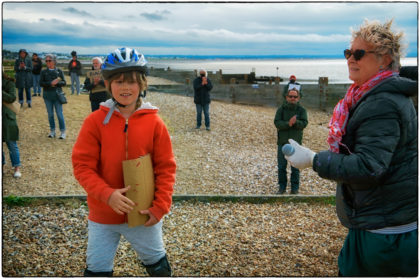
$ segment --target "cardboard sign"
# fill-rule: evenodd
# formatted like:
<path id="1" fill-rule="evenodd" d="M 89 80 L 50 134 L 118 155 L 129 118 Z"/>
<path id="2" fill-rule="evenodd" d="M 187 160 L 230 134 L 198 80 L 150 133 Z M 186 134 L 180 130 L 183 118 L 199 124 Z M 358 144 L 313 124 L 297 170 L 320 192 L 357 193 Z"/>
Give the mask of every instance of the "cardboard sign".
<path id="1" fill-rule="evenodd" d="M 128 215 L 128 226 L 133 227 L 144 224 L 149 219 L 148 215 L 139 214 L 139 210 L 145 210 L 150 208 L 154 199 L 154 194 L 155 188 L 153 167 L 150 154 L 136 159 L 123 161 L 123 174 L 125 187 L 130 186 L 130 190 L 126 192 L 126 196 L 131 200 L 137 204 L 134 208 Z"/>
<path id="2" fill-rule="evenodd" d="M 94 70 L 87 72 L 87 74 L 86 74 L 92 84 L 94 83 L 94 79 L 96 78 L 100 78 L 102 80 L 104 79 L 102 75 L 101 70 Z M 103 86 L 99 84 L 98 84 L 91 90 L 92 92 L 93 93 L 106 91 L 106 88 Z"/>

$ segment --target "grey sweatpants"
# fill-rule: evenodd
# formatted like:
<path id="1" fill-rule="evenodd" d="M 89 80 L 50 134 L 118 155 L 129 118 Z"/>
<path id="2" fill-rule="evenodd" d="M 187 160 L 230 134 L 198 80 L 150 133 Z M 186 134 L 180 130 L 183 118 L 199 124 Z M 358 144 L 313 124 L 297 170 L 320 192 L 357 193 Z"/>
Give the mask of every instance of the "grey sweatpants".
<path id="1" fill-rule="evenodd" d="M 127 224 L 110 225 L 97 223 L 89 220 L 88 223 L 88 236 L 87 259 L 87 269 L 93 272 L 108 272 L 113 270 L 114 259 L 121 235 L 128 241 L 136 252 L 140 260 L 147 265 L 154 264 L 164 257 L 166 253 L 163 243 L 162 234 L 162 221 L 151 227 L 139 226 L 130 229 Z"/>

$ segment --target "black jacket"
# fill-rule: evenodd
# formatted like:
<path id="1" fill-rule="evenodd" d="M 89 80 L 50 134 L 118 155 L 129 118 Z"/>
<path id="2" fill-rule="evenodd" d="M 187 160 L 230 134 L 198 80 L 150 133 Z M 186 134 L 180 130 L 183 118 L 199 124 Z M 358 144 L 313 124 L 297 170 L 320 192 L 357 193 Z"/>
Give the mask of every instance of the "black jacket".
<path id="1" fill-rule="evenodd" d="M 53 70 L 47 68 L 41 71 L 40 80 L 40 86 L 43 87 L 43 98 L 52 101 L 58 101 L 56 94 L 57 90 L 62 90 L 61 87 L 65 87 L 66 83 L 64 76 L 64 75 L 61 69 L 56 68 Z M 62 80 L 58 82 L 56 86 L 51 86 L 51 82 L 58 77 L 62 78 L 60 79 Z"/>
<path id="2" fill-rule="evenodd" d="M 210 92 L 213 87 L 213 86 L 210 79 L 208 77 L 207 79 L 207 83 L 206 85 L 202 85 L 202 79 L 201 77 L 197 77 L 193 82 L 194 92 L 194 103 L 197 104 L 205 105 L 210 103 L 211 101 L 210 96 Z"/>
<path id="3" fill-rule="evenodd" d="M 350 112 L 345 134 L 341 141 L 349 148 L 340 147 L 340 153 L 334 153 L 330 151 L 323 151 L 315 156 L 313 168 L 321 177 L 337 181 L 336 204 L 338 217 L 343 225 L 348 228 L 365 229 L 379 229 L 385 227 L 407 224 L 417 220 L 418 157 L 417 118 L 413 104 L 409 96 L 417 93 L 417 84 L 412 81 L 398 76 L 387 79 L 365 94 Z"/>
<path id="4" fill-rule="evenodd" d="M 74 68 L 73 64 L 73 60 L 74 59 L 70 60 L 68 66 L 69 74 L 70 76 L 72 72 L 77 73 L 78 76 L 82 75 L 82 66 L 80 61 L 76 59 L 75 62 L 76 60 L 76 65 Z"/>
<path id="5" fill-rule="evenodd" d="M 35 59 L 32 59 L 32 65 L 33 65 L 32 69 L 32 73 L 36 75 L 39 75 L 42 69 L 42 60 L 39 58 Z"/>

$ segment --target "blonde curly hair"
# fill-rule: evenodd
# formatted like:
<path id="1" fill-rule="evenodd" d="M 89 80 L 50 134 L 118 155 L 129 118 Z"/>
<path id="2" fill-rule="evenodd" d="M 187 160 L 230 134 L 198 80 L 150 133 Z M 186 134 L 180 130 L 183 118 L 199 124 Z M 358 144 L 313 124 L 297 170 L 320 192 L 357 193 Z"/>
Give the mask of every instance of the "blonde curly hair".
<path id="1" fill-rule="evenodd" d="M 388 65 L 389 69 L 395 71 L 399 71 L 400 67 L 400 59 L 402 55 L 402 39 L 404 36 L 403 32 L 396 33 L 391 30 L 391 26 L 394 20 L 389 20 L 382 24 L 378 21 L 369 22 L 366 18 L 364 22 L 361 26 L 359 30 L 352 30 L 352 42 L 357 38 L 361 38 L 366 42 L 373 45 L 377 54 L 382 55 L 389 54 L 393 61 Z"/>

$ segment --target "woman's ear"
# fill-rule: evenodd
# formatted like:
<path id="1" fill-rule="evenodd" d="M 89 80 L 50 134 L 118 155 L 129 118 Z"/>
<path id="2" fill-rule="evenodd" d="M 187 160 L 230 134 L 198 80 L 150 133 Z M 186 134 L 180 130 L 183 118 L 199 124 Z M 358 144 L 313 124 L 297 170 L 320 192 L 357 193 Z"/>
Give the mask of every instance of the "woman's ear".
<path id="1" fill-rule="evenodd" d="M 387 69 L 392 62 L 392 59 L 390 55 L 388 54 L 386 54 L 382 56 L 383 66 L 384 66 L 383 68 Z"/>

